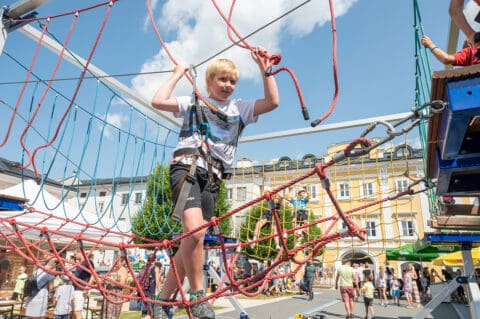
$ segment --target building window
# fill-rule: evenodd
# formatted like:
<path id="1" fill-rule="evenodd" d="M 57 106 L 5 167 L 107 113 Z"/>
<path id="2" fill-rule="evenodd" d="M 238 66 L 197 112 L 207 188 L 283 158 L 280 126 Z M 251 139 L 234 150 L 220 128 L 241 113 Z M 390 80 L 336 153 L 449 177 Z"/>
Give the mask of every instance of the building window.
<path id="1" fill-rule="evenodd" d="M 142 194 L 141 192 L 137 192 L 136 194 L 135 192 L 135 204 L 140 204 L 142 200 Z"/>
<path id="2" fill-rule="evenodd" d="M 304 157 L 302 162 L 302 166 L 307 167 L 313 167 L 315 165 L 316 161 L 316 157 L 314 155 L 310 154 L 305 156 Z"/>
<path id="3" fill-rule="evenodd" d="M 104 202 L 102 201 L 98 203 L 98 207 L 99 213 L 103 213 L 104 207 Z"/>
<path id="4" fill-rule="evenodd" d="M 407 191 L 408 189 L 409 183 L 408 179 L 400 179 L 396 180 L 396 191 L 397 193 Z"/>
<path id="5" fill-rule="evenodd" d="M 367 221 L 366 224 L 366 233 L 368 237 L 376 237 L 377 235 L 376 222 L 374 221 Z"/>
<path id="6" fill-rule="evenodd" d="M 236 200 L 239 201 L 246 201 L 247 197 L 247 191 L 246 187 L 237 187 L 237 193 Z"/>
<path id="7" fill-rule="evenodd" d="M 371 198 L 375 197 L 375 193 L 374 184 L 371 182 L 367 182 L 365 183 L 360 185 L 360 190 L 362 199 L 363 198 Z"/>
<path id="8" fill-rule="evenodd" d="M 414 236 L 414 232 L 413 223 L 411 220 L 402 220 L 401 223 L 401 228 L 402 236 Z"/>
<path id="9" fill-rule="evenodd" d="M 124 206 L 128 204 L 129 198 L 129 193 L 126 193 L 122 194 L 122 196 L 121 205 Z"/>
<path id="10" fill-rule="evenodd" d="M 314 200 L 318 199 L 317 186 L 315 185 L 310 185 L 309 188 L 308 192 L 309 192 L 310 199 Z"/>
<path id="11" fill-rule="evenodd" d="M 338 191 L 338 199 L 349 199 L 350 197 L 350 192 L 349 185 L 347 182 L 337 183 Z"/>
<path id="12" fill-rule="evenodd" d="M 84 198 L 88 195 L 87 194 L 86 192 L 82 192 L 81 194 L 80 192 L 80 198 Z"/>
<path id="13" fill-rule="evenodd" d="M 99 193 L 100 198 L 101 197 L 105 197 L 106 195 L 106 191 L 102 191 L 100 192 Z"/>
<path id="14" fill-rule="evenodd" d="M 233 199 L 233 189 L 231 188 L 227 188 L 227 200 L 232 201 Z"/>

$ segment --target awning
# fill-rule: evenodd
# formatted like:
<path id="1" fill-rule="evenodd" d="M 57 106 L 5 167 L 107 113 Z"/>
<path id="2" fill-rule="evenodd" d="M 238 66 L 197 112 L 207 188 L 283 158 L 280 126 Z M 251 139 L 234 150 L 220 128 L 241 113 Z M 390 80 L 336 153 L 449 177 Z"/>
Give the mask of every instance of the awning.
<path id="1" fill-rule="evenodd" d="M 386 260 L 410 261 L 423 262 L 428 262 L 433 260 L 445 254 L 457 251 L 461 248 L 456 245 L 429 245 L 417 251 L 415 251 L 413 244 L 407 244 L 402 246 L 393 248 L 386 248 Z"/>
<path id="2" fill-rule="evenodd" d="M 433 260 L 434 265 L 441 266 L 463 266 L 464 264 L 461 251 L 456 251 L 456 252 L 444 255 L 437 258 Z M 476 266 L 480 265 L 480 247 L 478 247 L 471 250 L 473 265 Z"/>

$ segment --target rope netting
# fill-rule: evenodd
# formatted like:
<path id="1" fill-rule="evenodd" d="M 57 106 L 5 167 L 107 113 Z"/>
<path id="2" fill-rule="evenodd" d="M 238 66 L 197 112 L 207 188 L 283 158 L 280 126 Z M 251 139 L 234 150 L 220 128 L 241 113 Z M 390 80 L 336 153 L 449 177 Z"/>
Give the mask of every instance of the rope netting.
<path id="1" fill-rule="evenodd" d="M 109 85 L 89 69 L 117 1 L 112 1 L 44 18 L 18 19 L 10 23 L 39 23 L 41 36 L 32 51 L 31 59 L 28 64 L 4 49 L 2 59 L 10 59 L 11 73 L 24 74 L 24 80 L 10 83 L 18 92 L 15 102 L 0 97 L 3 119 L 0 125 L 0 149 L 19 156 L 3 162 L 22 179 L 20 185 L 0 192 L 10 196 L 27 198 L 24 211 L 2 211 L 0 218 L 1 248 L 12 250 L 28 262 L 57 275 L 66 274 L 77 286 L 99 290 L 108 302 L 119 304 L 131 300 L 187 307 L 200 302 L 238 294 L 254 296 L 262 292 L 271 280 L 290 277 L 300 272 L 307 260 L 322 255 L 326 245 L 336 245 L 336 251 L 363 246 L 369 256 L 381 255 L 382 249 L 372 249 L 366 235 L 375 237 L 368 221 L 374 218 L 377 229 L 389 227 L 396 229 L 389 239 L 401 239 L 403 233 L 399 229 L 400 220 L 417 218 L 413 208 L 420 201 L 418 193 L 432 188 L 432 184 L 422 178 L 422 156 L 414 157 L 406 141 L 411 130 L 424 122 L 429 112 L 441 111 L 444 106 L 442 101 L 427 102 L 426 95 L 417 94 L 415 107 L 410 116 L 393 124 L 381 121 L 373 123 L 357 138 L 319 160 L 315 159 L 294 169 L 294 162 L 263 163 L 251 168 L 236 168 L 231 181 L 222 186 L 225 197 L 234 200 L 229 192 L 243 193 L 231 209 L 226 199 L 213 219 L 198 229 L 182 234 L 180 225 L 169 218 L 172 211 L 168 179 L 168 163 L 178 138 L 178 129 L 166 120 L 146 111 L 128 96 Z M 216 291 L 202 299 L 190 302 L 187 298 L 173 260 L 175 249 L 182 239 L 206 228 L 213 239 L 205 247 L 207 253 L 218 255 L 222 266 L 222 274 Z M 175 302 L 158 301 L 142 288 L 158 252 L 166 253 L 168 262 L 176 275 L 179 291 Z M 79 247 L 86 260 L 90 259 L 99 249 L 116 251 L 108 271 L 101 274 L 89 269 L 95 279 L 89 283 L 80 281 L 72 275 L 72 269 L 84 266 L 66 257 L 66 253 Z M 83 54 L 89 57 L 84 61 L 68 49 L 78 22 L 92 10 L 105 10 L 93 37 L 81 40 L 92 45 Z M 299 184 L 307 185 L 312 206 L 304 223 L 292 223 L 295 212 L 288 204 L 277 205 L 279 199 Z M 258 50 L 233 26 L 234 0 L 227 14 L 212 0 L 213 5 L 226 25 L 226 32 L 233 45 L 251 51 Z M 292 78 L 304 120 L 310 119 L 298 81 L 290 68 L 283 66 L 276 68 L 282 58 L 278 55 L 265 52 L 271 62 L 263 68 L 272 77 L 285 70 Z M 241 256 L 258 260 L 269 260 L 270 264 L 254 276 L 239 279 L 233 275 L 233 269 Z M 333 41 L 333 62 L 335 93 L 328 111 L 310 124 L 314 126 L 324 121 L 333 110 L 339 93 L 336 60 L 336 33 L 334 7 L 330 0 Z M 129 257 L 130 249 L 146 249 L 149 253 L 147 265 L 138 276 Z M 146 5 L 157 38 L 173 64 L 178 63 L 164 41 L 156 25 L 151 5 L 147 0 Z M 118 263 L 125 263 L 129 273 L 129 283 L 120 283 L 110 276 Z M 71 23 L 62 40 L 50 31 L 58 19 L 69 19 Z M 47 36 L 62 48 L 57 58 L 41 46 Z M 62 60 L 67 54 L 83 67 L 78 77 L 71 66 L 62 64 Z M 387 132 L 383 138 L 371 139 L 367 137 L 378 126 L 384 126 Z M 292 266 L 288 272 L 279 275 L 273 269 L 288 261 Z M 186 74 L 196 93 L 207 107 L 211 107 L 196 87 L 191 74 Z M 59 266 L 54 270 L 44 268 L 44 262 L 56 257 Z M 397 138 L 404 138 L 403 147 L 390 145 Z M 387 239 L 381 239 L 381 248 L 388 247 Z M 109 289 L 109 284 L 121 288 L 121 292 Z M 333 259 L 323 258 L 324 262 L 335 262 L 338 254 Z M 399 156 L 398 149 L 408 151 Z M 413 229 L 412 238 L 418 230 Z"/>

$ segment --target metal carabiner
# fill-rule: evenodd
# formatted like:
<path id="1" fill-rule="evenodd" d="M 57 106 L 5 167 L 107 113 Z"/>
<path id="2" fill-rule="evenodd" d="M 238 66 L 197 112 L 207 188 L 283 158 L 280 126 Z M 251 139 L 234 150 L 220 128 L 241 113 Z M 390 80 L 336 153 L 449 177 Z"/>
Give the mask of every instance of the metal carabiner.
<path id="1" fill-rule="evenodd" d="M 196 80 L 197 76 L 197 72 L 195 66 L 196 65 L 190 64 L 189 69 L 188 67 L 188 72 L 190 76 L 192 78 L 193 90 L 195 94 L 197 90 Z"/>

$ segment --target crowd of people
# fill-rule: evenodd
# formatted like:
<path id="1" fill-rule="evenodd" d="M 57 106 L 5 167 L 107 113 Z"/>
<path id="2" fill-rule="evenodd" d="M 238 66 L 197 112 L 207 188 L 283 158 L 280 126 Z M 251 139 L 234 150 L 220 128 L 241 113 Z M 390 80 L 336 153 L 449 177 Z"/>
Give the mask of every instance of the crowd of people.
<path id="1" fill-rule="evenodd" d="M 48 314 L 53 315 L 54 319 L 79 319 L 84 318 L 90 305 L 90 311 L 97 311 L 101 318 L 118 319 L 122 310 L 129 310 L 129 301 L 119 296 L 124 293 L 133 282 L 124 260 L 117 260 L 111 266 L 107 266 L 104 261 L 96 263 L 100 266 L 96 267 L 92 256 L 78 248 L 73 250 L 67 259 L 67 253 L 62 253 L 63 264 L 68 270 L 64 271 L 57 258 L 51 258 L 51 254 L 46 254 L 39 260 L 45 260 L 41 267 L 35 267 L 32 272 L 27 273 L 27 268 L 24 264 L 12 270 L 13 291 L 9 299 L 17 302 L 22 310 L 22 315 L 28 319 L 44 318 Z M 143 293 L 147 298 L 155 299 L 160 291 L 164 281 L 164 269 L 159 258 L 153 262 L 148 264 L 144 268 L 148 273 L 147 279 L 141 282 Z M 153 318 L 154 308 L 153 303 L 140 302 L 143 319 Z M 6 256 L 7 251 L 1 250 L 2 276 L 10 271 L 12 264 Z M 92 289 L 95 285 L 95 278 L 102 278 L 101 285 L 107 294 L 106 298 L 98 289 Z M 138 280 L 143 270 L 138 273 Z M 54 272 L 63 274 L 55 276 Z M 86 298 L 92 298 L 88 303 Z"/>
<path id="2" fill-rule="evenodd" d="M 396 274 L 394 268 L 386 266 L 380 265 L 376 271 L 373 271 L 372 267 L 367 264 L 361 263 L 353 263 L 349 260 L 345 260 L 342 266 L 337 269 L 335 283 L 335 288 L 340 290 L 341 299 L 344 303 L 347 318 L 353 318 L 355 303 L 363 301 L 365 306 L 365 318 L 374 318 L 374 302 L 375 296 L 378 296 L 378 306 L 388 307 L 389 306 L 404 306 L 408 308 L 420 307 L 422 303 L 425 303 L 432 299 L 431 285 L 440 282 L 448 282 L 459 276 L 463 276 L 460 269 L 453 271 L 451 267 L 443 267 L 441 275 L 433 268 L 423 267 L 417 267 L 412 263 L 407 263 L 406 267 L 402 267 L 401 274 Z M 461 284 L 456 291 L 451 294 L 451 301 L 467 304 L 469 300 L 464 288 Z M 480 268 L 477 274 L 480 275 Z M 405 303 L 401 302 L 405 299 Z"/>

